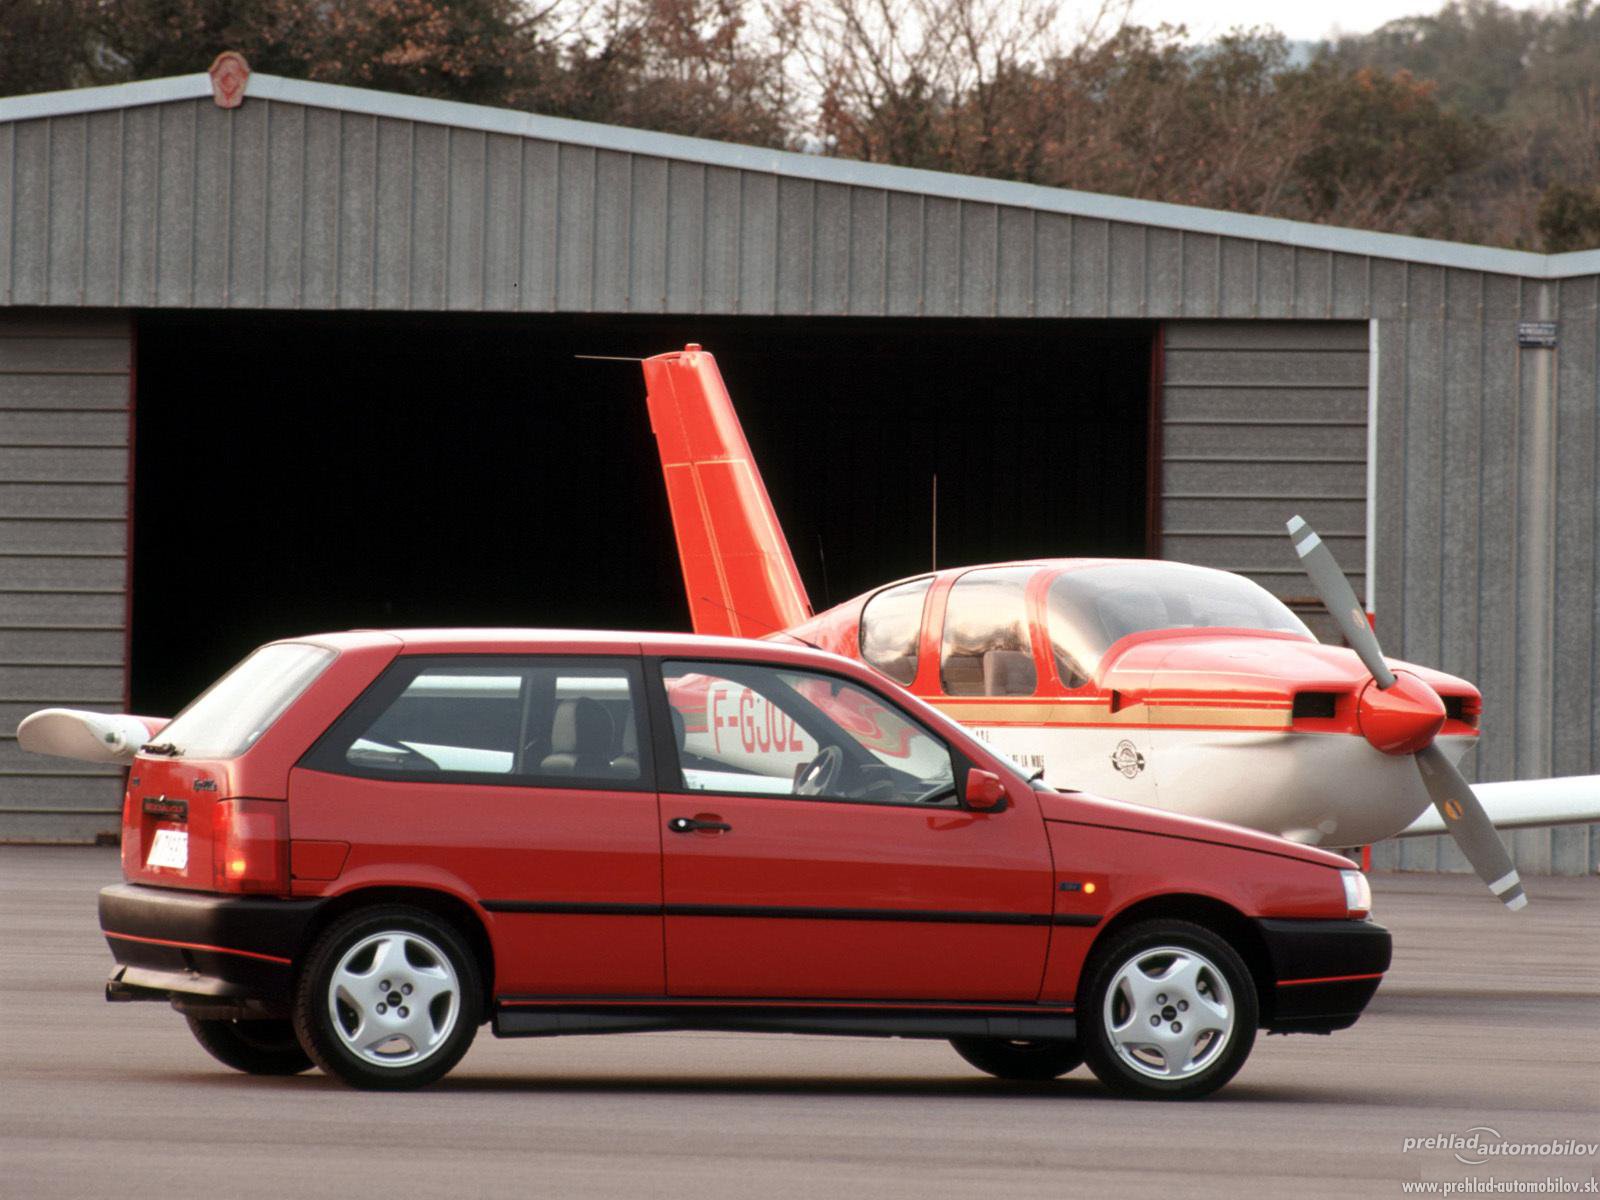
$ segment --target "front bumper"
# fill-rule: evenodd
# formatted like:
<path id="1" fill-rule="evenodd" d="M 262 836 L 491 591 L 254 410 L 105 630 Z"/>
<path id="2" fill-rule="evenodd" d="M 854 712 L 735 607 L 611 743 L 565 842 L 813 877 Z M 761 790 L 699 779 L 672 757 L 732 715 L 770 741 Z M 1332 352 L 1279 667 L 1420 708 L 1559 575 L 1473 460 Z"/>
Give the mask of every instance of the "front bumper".
<path id="1" fill-rule="evenodd" d="M 1364 920 L 1292 920 L 1264 919 L 1257 922 L 1266 947 L 1275 986 L 1263 1005 L 1262 1022 L 1269 1032 L 1327 1033 L 1353 1025 L 1375 993 L 1391 960 L 1392 940 L 1386 928 Z"/>
<path id="2" fill-rule="evenodd" d="M 130 883 L 103 888 L 99 900 L 100 925 L 119 968 L 107 983 L 107 999 L 161 999 L 215 1005 L 245 1005 L 271 1012 L 286 1012 L 291 1002 L 295 962 L 321 901 L 214 895 Z"/>

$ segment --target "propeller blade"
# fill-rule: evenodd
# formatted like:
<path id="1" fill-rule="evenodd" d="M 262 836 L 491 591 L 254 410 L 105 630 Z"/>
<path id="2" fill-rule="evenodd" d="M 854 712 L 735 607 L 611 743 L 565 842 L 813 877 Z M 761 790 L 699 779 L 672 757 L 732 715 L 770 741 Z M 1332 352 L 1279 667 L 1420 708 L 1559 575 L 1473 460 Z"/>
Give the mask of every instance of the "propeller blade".
<path id="1" fill-rule="evenodd" d="M 1330 615 L 1334 618 L 1346 640 L 1356 652 L 1381 689 L 1386 690 L 1394 684 L 1395 677 L 1384 661 L 1380 645 L 1353 590 L 1325 544 L 1303 519 L 1296 515 L 1286 523 L 1297 554 Z"/>
<path id="2" fill-rule="evenodd" d="M 1479 876 L 1511 911 L 1519 910 L 1528 904 L 1520 878 L 1499 835 L 1470 785 L 1435 744 L 1430 744 L 1415 755 L 1425 785 L 1445 825 Z"/>
<path id="3" fill-rule="evenodd" d="M 1480 878 L 1513 912 L 1526 906 L 1527 899 L 1519 876 L 1493 824 L 1468 782 L 1432 741 L 1414 755 L 1423 781 L 1447 832 L 1451 834 Z M 1286 523 L 1300 561 L 1328 610 L 1380 689 L 1387 691 L 1397 680 L 1383 659 L 1381 648 L 1353 591 L 1327 546 L 1298 514 Z"/>

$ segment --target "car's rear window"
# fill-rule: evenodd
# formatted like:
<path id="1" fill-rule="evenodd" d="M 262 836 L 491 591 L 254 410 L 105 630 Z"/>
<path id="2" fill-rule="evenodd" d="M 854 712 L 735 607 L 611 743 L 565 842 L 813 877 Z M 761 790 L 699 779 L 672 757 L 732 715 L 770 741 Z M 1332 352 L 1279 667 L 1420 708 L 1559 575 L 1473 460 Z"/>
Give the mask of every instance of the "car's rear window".
<path id="1" fill-rule="evenodd" d="M 159 735 L 158 742 L 172 745 L 176 754 L 195 758 L 231 758 L 246 752 L 335 658 L 334 650 L 302 643 L 277 643 L 260 648 L 227 673 L 180 713 Z"/>

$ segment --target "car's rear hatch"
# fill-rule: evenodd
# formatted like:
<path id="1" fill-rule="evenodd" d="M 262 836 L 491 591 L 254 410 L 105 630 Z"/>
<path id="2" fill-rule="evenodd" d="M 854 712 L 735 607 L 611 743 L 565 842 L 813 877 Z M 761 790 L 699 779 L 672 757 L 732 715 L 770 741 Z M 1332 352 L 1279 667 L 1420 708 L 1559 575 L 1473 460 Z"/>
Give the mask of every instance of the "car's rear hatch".
<path id="1" fill-rule="evenodd" d="M 131 766 L 123 813 L 123 869 L 129 881 L 171 887 L 233 891 L 271 891 L 287 888 L 287 805 L 280 794 L 264 799 L 238 786 L 249 750 L 337 656 L 335 649 L 306 642 L 279 642 L 262 647 L 221 678 L 162 730 L 156 741 L 144 747 Z"/>
<path id="2" fill-rule="evenodd" d="M 215 890 L 216 820 L 219 801 L 230 794 L 228 762 L 183 759 L 167 760 L 141 755 L 131 767 L 123 811 L 122 866 L 128 881 L 171 887 Z"/>

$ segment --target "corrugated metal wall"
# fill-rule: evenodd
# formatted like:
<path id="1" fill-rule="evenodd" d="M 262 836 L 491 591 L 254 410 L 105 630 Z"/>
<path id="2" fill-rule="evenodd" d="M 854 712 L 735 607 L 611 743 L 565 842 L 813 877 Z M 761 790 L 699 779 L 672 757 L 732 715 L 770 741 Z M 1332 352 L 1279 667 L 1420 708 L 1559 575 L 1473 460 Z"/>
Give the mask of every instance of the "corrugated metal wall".
<path id="1" fill-rule="evenodd" d="M 886 315 L 1366 319 L 1376 306 L 1397 312 L 1406 283 L 1403 263 L 1038 210 L 861 186 L 261 100 L 231 111 L 199 100 L 0 124 L 0 275 L 9 304 L 254 308 L 755 313 Z"/>
<path id="2" fill-rule="evenodd" d="M 1331 548 L 1359 596 L 1365 597 L 1368 388 L 1368 328 L 1365 323 L 1316 321 L 1172 322 L 1165 325 L 1161 407 L 1161 556 L 1239 572 L 1286 600 L 1324 639 L 1333 639 L 1333 626 L 1298 565 L 1284 525 L 1289 515 L 1304 515 Z"/>
<path id="3" fill-rule="evenodd" d="M 1068 212 L 1041 189 L 1017 189 L 1017 203 L 992 202 L 979 182 L 746 152 L 735 164 L 680 138 L 607 149 L 575 124 L 544 123 L 537 137 L 501 131 L 497 114 L 440 105 L 431 121 L 252 97 L 234 111 L 200 98 L 0 123 L 0 300 L 4 305 L 884 315 L 1130 317 L 1173 321 L 1171 396 L 1203 423 L 1166 429 L 1169 455 L 1238 437 L 1275 438 L 1260 421 L 1230 431 L 1219 423 L 1227 389 L 1188 388 L 1181 370 L 1199 369 L 1206 349 L 1184 337 L 1237 336 L 1263 351 L 1237 354 L 1239 369 L 1278 371 L 1290 356 L 1330 353 L 1353 372 L 1356 331 L 1377 324 L 1376 605 L 1387 649 L 1473 678 L 1486 692 L 1486 732 L 1476 767 L 1484 779 L 1596 771 L 1600 739 L 1595 406 L 1599 401 L 1595 276 L 1553 281 L 1089 215 L 1115 210 L 1097 197 Z M 1177 554 L 1186 528 L 1242 566 L 1272 543 L 1264 530 L 1207 514 L 1177 507 L 1185 483 L 1164 515 Z M 1600 859 L 1600 835 L 1585 829 L 1517 834 L 1517 858 L 1524 870 L 1577 870 Z M 1336 376 L 1337 407 L 1300 432 L 1333 450 L 1358 441 L 1352 380 Z M 1350 462 L 1302 466 L 1331 487 L 1312 519 L 1351 532 Z M 1347 323 L 1340 349 L 1270 351 L 1270 339 L 1302 335 L 1253 322 Z M 1536 316 L 1561 322 L 1558 351 L 1517 351 L 1515 321 Z M 1452 852 L 1416 842 L 1397 852 L 1409 866 L 1455 865 Z M 355 105 L 408 111 L 409 101 L 381 97 Z M 327 89 L 332 106 L 368 94 Z M 1228 321 L 1207 333 L 1189 323 Z M 1215 533 L 1240 530 L 1228 547 Z"/>
<path id="4" fill-rule="evenodd" d="M 1600 279 L 1543 281 L 1411 265 L 1404 274 L 1403 308 L 1378 320 L 1376 507 L 1378 631 L 1387 649 L 1473 680 L 1484 693 L 1483 737 L 1465 768 L 1484 781 L 1596 772 L 1600 741 L 1600 591 L 1597 587 L 1600 441 L 1595 420 L 1600 401 Z M 1511 836 L 1515 860 L 1526 873 L 1575 873 L 1600 868 L 1600 826 L 1519 831 Z M 1463 869 L 1454 844 L 1421 838 L 1386 849 L 1377 861 L 1418 869 Z M 1558 321 L 1559 345 L 1554 349 L 1518 348 L 1517 325 L 1524 320 Z"/>
<path id="5" fill-rule="evenodd" d="M 126 314 L 0 310 L 0 836 L 8 840 L 87 841 L 118 830 L 122 772 L 24 754 L 16 744 L 15 727 L 26 713 L 54 703 L 117 712 L 124 706 L 131 344 L 131 320 Z"/>

